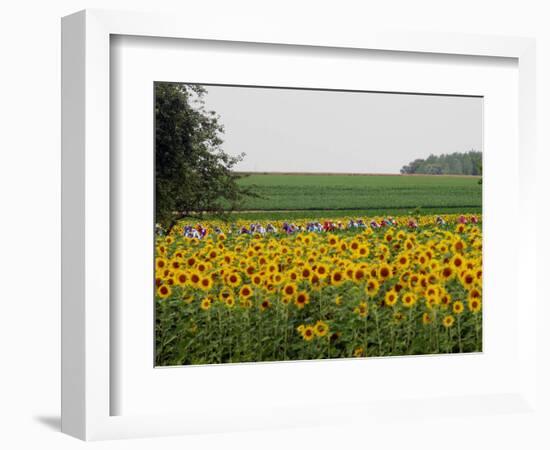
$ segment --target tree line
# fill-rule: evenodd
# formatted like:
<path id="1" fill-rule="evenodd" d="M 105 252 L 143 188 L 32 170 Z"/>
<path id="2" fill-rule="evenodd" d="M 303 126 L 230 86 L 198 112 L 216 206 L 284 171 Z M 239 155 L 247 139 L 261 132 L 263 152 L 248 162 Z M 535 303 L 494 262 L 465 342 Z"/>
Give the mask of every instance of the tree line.
<path id="1" fill-rule="evenodd" d="M 435 155 L 431 154 L 428 158 L 424 159 L 419 158 L 402 167 L 401 174 L 427 174 L 438 175 L 449 174 L 482 176 L 482 153 L 477 151 L 472 150 L 464 153 L 456 152 L 448 154 Z"/>

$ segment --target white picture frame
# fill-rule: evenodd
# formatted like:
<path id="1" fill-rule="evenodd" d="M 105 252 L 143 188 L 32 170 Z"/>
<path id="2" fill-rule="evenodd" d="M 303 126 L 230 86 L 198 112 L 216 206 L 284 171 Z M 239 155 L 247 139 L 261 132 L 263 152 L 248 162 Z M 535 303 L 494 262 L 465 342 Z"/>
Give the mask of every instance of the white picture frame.
<path id="1" fill-rule="evenodd" d="M 228 405 L 214 405 L 207 421 L 205 415 L 188 413 L 112 415 L 111 399 L 116 386 L 111 377 L 111 336 L 114 331 L 110 318 L 111 196 L 110 186 L 117 174 L 110 171 L 110 109 L 112 100 L 110 90 L 110 45 L 112 35 L 189 39 L 245 43 L 298 45 L 305 48 L 362 49 L 429 55 L 436 54 L 510 58 L 518 62 L 518 95 L 519 176 L 517 186 L 518 211 L 523 220 L 534 223 L 536 214 L 533 175 L 535 171 L 535 41 L 527 38 L 495 37 L 434 33 L 424 34 L 377 30 L 351 30 L 347 33 L 312 35 L 307 30 L 271 32 L 257 23 L 235 29 L 229 24 L 217 23 L 210 26 L 199 20 L 191 21 L 169 15 L 87 10 L 62 18 L 62 363 L 62 431 L 85 440 L 155 436 L 216 431 L 229 431 L 321 423 L 339 418 L 358 421 L 381 414 L 388 420 L 398 420 L 403 413 L 393 411 L 396 399 L 386 401 L 330 404 L 331 413 L 326 415 L 323 405 L 315 405 L 317 413 L 305 419 L 301 408 L 280 406 L 271 414 L 265 411 L 240 412 L 227 421 Z M 536 369 L 536 319 L 519 311 L 517 317 L 519 375 L 511 390 L 487 396 L 480 394 L 451 399 L 432 398 L 408 399 L 404 408 L 411 414 L 421 414 L 427 408 L 436 407 L 444 417 L 450 409 L 464 417 L 510 411 L 520 414 L 536 414 L 542 406 L 537 404 Z M 536 234 L 525 233 L 515 242 L 518 261 L 532 260 L 531 268 L 518 264 L 518 280 L 528 279 L 527 269 L 536 271 Z M 537 294 L 533 283 L 522 302 L 526 309 L 536 309 Z M 276 371 L 275 365 L 264 365 L 263 372 Z M 357 366 L 349 365 L 346 370 L 354 370 Z"/>

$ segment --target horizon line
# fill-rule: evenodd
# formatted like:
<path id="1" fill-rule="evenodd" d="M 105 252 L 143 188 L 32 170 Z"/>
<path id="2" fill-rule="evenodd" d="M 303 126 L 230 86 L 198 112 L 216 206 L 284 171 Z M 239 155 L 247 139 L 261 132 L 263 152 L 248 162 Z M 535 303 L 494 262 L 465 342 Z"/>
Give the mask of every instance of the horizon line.
<path id="1" fill-rule="evenodd" d="M 317 172 L 295 171 L 256 171 L 236 170 L 231 172 L 238 174 L 271 175 L 325 175 L 330 176 L 334 175 L 355 176 L 421 176 L 440 177 L 444 176 L 457 177 L 481 177 L 482 175 L 452 174 L 429 174 L 415 173 L 411 174 L 393 173 L 377 173 L 367 172 L 363 173 L 355 172 Z"/>

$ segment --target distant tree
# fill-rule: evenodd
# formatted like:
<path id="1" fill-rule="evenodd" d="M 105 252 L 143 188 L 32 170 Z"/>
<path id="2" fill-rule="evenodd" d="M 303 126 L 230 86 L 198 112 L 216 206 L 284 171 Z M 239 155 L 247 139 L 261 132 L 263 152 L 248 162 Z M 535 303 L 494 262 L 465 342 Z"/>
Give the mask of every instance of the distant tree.
<path id="1" fill-rule="evenodd" d="M 445 172 L 445 173 L 454 174 L 463 174 L 464 172 L 463 167 L 463 163 L 458 153 L 454 153 L 450 155 L 449 154 L 447 159 L 449 160 L 448 167 L 448 168 Z"/>
<path id="2" fill-rule="evenodd" d="M 443 170 L 441 165 L 436 163 L 426 164 L 425 173 L 428 174 L 439 175 L 443 173 Z"/>
<path id="3" fill-rule="evenodd" d="M 156 222 L 170 231 L 178 220 L 196 212 L 207 212 L 222 217 L 229 211 L 238 207 L 246 196 L 253 195 L 250 189 L 241 187 L 237 182 L 241 176 L 232 172 L 232 168 L 244 158 L 244 153 L 233 157 L 221 149 L 223 128 L 216 113 L 212 111 L 207 111 L 204 104 L 205 88 L 201 86 L 175 83 L 155 83 L 155 206 Z"/>
<path id="4" fill-rule="evenodd" d="M 408 174 L 418 173 L 417 172 L 424 162 L 424 160 L 422 159 L 416 159 L 401 169 L 401 173 Z"/>
<path id="5" fill-rule="evenodd" d="M 462 153 L 456 152 L 451 154 L 435 155 L 431 154 L 425 159 L 416 159 L 410 163 L 402 167 L 401 174 L 448 174 L 471 175 L 481 175 L 482 171 L 482 156 L 481 152 L 473 151 Z"/>

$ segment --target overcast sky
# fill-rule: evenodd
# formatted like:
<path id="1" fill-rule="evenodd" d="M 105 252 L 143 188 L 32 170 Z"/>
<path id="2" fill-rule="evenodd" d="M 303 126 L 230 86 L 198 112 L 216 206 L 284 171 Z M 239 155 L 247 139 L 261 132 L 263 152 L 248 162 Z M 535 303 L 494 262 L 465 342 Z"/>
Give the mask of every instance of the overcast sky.
<path id="1" fill-rule="evenodd" d="M 427 157 L 430 153 L 439 154 L 482 149 L 482 110 L 483 100 L 479 98 L 370 93 L 213 86 L 207 86 L 206 107 L 218 113 L 225 128 L 224 150 L 231 154 L 246 153 L 246 157 L 235 170 L 251 171 L 385 173 L 399 173 L 400 168 L 414 159 Z"/>

